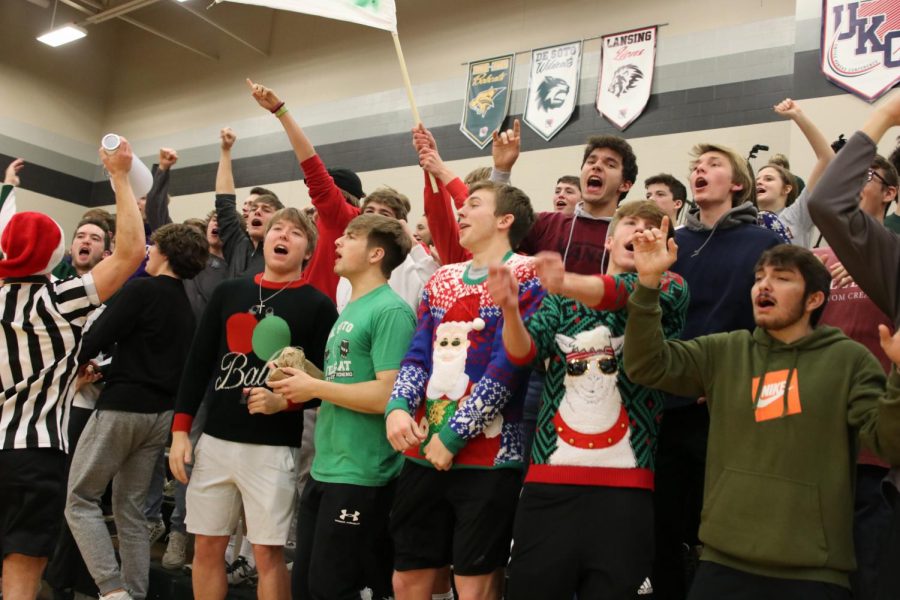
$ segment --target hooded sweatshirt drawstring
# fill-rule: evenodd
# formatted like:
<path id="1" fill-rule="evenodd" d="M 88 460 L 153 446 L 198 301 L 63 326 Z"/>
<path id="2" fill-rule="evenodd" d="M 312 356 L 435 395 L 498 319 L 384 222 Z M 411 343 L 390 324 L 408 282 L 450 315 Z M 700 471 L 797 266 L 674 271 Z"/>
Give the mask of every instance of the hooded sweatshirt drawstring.
<path id="1" fill-rule="evenodd" d="M 740 224 L 756 224 L 758 212 L 751 202 L 747 201 L 731 209 L 718 220 L 712 228 L 707 227 L 699 219 L 699 206 L 691 209 L 685 222 L 685 227 L 693 231 L 710 231 L 710 232 L 703 244 L 692 253 L 691 257 L 697 257 L 703 249 L 711 240 L 719 228 L 726 229 L 734 227 Z"/>
<path id="2" fill-rule="evenodd" d="M 768 369 L 768 364 L 771 347 L 767 345 L 765 347 L 765 353 L 763 363 L 763 368 L 760 376 L 760 380 L 753 400 L 753 409 L 756 410 L 763 390 Z"/>

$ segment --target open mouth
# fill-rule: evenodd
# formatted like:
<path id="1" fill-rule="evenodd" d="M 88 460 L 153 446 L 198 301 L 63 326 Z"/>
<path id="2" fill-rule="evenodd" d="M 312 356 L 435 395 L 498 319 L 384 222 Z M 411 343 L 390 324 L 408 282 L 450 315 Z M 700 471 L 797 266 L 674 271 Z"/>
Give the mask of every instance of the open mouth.
<path id="1" fill-rule="evenodd" d="M 597 193 L 602 189 L 603 185 L 603 181 L 600 177 L 592 176 L 588 178 L 586 183 L 587 191 Z"/>
<path id="2" fill-rule="evenodd" d="M 274 246 L 274 253 L 276 254 L 283 255 L 287 255 L 288 253 L 288 248 L 285 246 L 281 244 Z"/>
<path id="3" fill-rule="evenodd" d="M 703 177 L 697 177 L 694 182 L 694 188 L 697 192 L 706 188 L 708 184 L 707 180 Z"/>
<path id="4" fill-rule="evenodd" d="M 251 226 L 256 227 L 261 227 L 263 224 L 262 220 L 257 218 L 254 218 L 251 222 Z"/>
<path id="5" fill-rule="evenodd" d="M 759 295 L 756 300 L 756 306 L 760 308 L 770 308 L 775 307 L 776 303 L 773 298 L 767 295 Z"/>
<path id="6" fill-rule="evenodd" d="M 634 251 L 634 247 L 633 243 L 629 242 L 624 245 L 624 247 L 627 251 L 632 252 Z"/>
<path id="7" fill-rule="evenodd" d="M 756 190 L 757 197 L 765 194 L 766 193 L 766 189 L 763 187 L 757 187 Z"/>
<path id="8" fill-rule="evenodd" d="M 218 228 L 214 228 L 211 230 L 211 234 L 215 236 L 218 236 L 219 232 Z"/>
<path id="9" fill-rule="evenodd" d="M 90 249 L 86 247 L 82 247 L 78 252 L 78 256 L 88 257 L 90 254 Z"/>
<path id="10" fill-rule="evenodd" d="M 555 203 L 555 207 L 558 209 L 562 209 L 566 208 L 567 204 L 565 200 L 556 200 Z"/>

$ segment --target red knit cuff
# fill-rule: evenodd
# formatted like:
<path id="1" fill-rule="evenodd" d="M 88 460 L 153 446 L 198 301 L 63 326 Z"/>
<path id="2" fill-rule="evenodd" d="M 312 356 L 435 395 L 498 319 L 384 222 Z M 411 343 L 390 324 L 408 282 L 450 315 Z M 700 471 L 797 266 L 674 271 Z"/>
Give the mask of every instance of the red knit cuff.
<path id="1" fill-rule="evenodd" d="M 615 280 L 612 276 L 604 274 L 599 274 L 595 275 L 602 280 L 604 285 L 604 292 L 602 300 L 597 305 L 590 307 L 594 310 L 602 311 L 613 309 L 616 305 L 617 299 L 617 295 L 614 293 L 616 284 Z"/>
<path id="2" fill-rule="evenodd" d="M 528 353 L 522 357 L 516 357 L 510 354 L 508 349 L 504 345 L 504 349 L 509 360 L 514 366 L 522 367 L 530 365 L 534 359 L 537 353 L 535 344 L 533 338 L 530 338 L 530 347 Z"/>
<path id="3" fill-rule="evenodd" d="M 189 433 L 192 426 L 193 418 L 190 414 L 184 413 L 175 413 L 171 430 L 173 432 L 184 432 Z"/>
<path id="4" fill-rule="evenodd" d="M 464 201 L 469 195 L 467 186 L 465 184 L 460 178 L 457 177 L 447 184 L 447 189 L 454 201 L 454 204 L 457 209 L 461 208 Z"/>

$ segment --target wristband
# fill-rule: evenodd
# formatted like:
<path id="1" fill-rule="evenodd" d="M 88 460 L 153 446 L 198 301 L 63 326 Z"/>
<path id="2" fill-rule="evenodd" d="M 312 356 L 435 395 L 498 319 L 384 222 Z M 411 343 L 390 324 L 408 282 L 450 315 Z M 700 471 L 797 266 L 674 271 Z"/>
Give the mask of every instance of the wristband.
<path id="1" fill-rule="evenodd" d="M 282 104 L 275 114 L 275 116 L 279 118 L 288 112 L 288 108 Z"/>
<path id="2" fill-rule="evenodd" d="M 282 100 L 276 107 L 272 109 L 271 110 L 270 112 L 274 114 L 282 108 L 285 104 L 284 100 L 283 102 Z"/>

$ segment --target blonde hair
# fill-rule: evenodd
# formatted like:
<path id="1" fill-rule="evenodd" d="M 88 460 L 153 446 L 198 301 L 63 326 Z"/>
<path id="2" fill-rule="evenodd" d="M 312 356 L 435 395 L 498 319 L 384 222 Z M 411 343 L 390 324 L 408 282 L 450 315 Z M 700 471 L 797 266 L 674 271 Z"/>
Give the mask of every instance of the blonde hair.
<path id="1" fill-rule="evenodd" d="M 747 201 L 752 201 L 754 190 L 754 182 L 747 163 L 736 151 L 728 147 L 710 143 L 695 144 L 691 151 L 691 169 L 704 153 L 715 152 L 726 156 L 732 168 L 732 183 L 740 185 L 741 189 L 732 194 L 732 206 L 738 206 Z"/>

